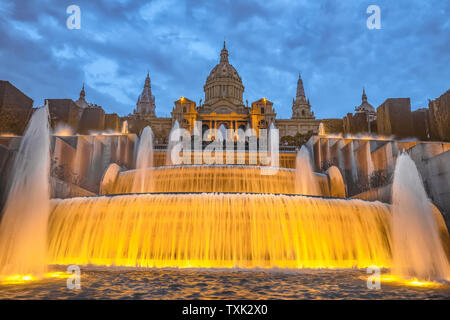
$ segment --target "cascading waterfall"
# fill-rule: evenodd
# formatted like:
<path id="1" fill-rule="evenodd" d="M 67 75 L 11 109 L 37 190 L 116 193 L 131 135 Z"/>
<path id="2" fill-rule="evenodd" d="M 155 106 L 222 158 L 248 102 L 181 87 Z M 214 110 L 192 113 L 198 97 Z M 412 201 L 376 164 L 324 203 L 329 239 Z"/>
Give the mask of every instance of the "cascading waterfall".
<path id="1" fill-rule="evenodd" d="M 174 124 L 170 132 L 169 137 L 167 152 L 166 157 L 166 165 L 171 165 L 172 163 L 172 158 L 171 154 L 174 147 L 179 140 L 180 142 L 180 133 L 178 129 L 180 128 L 177 120 L 175 120 Z"/>
<path id="2" fill-rule="evenodd" d="M 144 188 L 144 192 L 219 192 L 244 193 L 270 193 L 299 194 L 296 190 L 296 171 L 292 169 L 279 168 L 275 174 L 271 175 L 261 175 L 263 167 L 254 166 L 218 165 L 204 166 L 206 165 L 182 165 L 180 166 L 169 166 L 157 167 L 146 170 L 151 170 L 151 174 L 145 174 L 146 179 L 152 179 L 152 188 Z M 115 194 L 134 193 L 132 187 L 138 173 L 134 170 L 120 172 L 114 185 L 108 191 L 109 194 Z M 314 185 L 319 185 L 319 190 L 317 195 L 325 196 L 329 196 L 329 192 L 328 177 L 323 174 L 314 173 L 312 178 L 315 180 Z M 149 186 L 151 181 L 147 181 L 144 186 Z"/>
<path id="3" fill-rule="evenodd" d="M 73 164 L 72 180 L 71 182 L 75 184 L 79 184 L 83 174 L 82 175 L 82 170 L 83 150 L 81 146 L 81 138 L 77 138 L 77 146 Z"/>
<path id="4" fill-rule="evenodd" d="M 102 160 L 101 158 L 103 145 L 101 141 L 95 136 L 92 136 L 90 140 L 91 145 L 92 149 L 91 164 L 90 162 L 88 172 L 89 182 L 90 186 L 94 186 L 96 182 L 100 180 L 101 174 L 103 173 Z"/>
<path id="5" fill-rule="evenodd" d="M 450 272 L 448 260 L 442 245 L 437 224 L 432 211 L 432 205 L 426 194 L 420 175 L 414 163 L 406 153 L 402 153 L 398 158 L 396 164 L 392 189 L 393 217 L 392 223 L 393 255 L 393 273 L 406 278 L 418 278 L 424 280 L 450 280 Z"/>
<path id="6" fill-rule="evenodd" d="M 351 169 L 352 179 L 354 183 L 357 183 L 358 179 L 358 166 L 355 158 L 354 149 L 354 141 L 351 141 L 349 145 L 350 151 L 350 155 Z"/>
<path id="7" fill-rule="evenodd" d="M 43 276 L 46 270 L 47 229 L 48 217 L 50 210 L 49 170 L 50 164 L 50 133 L 48 119 L 48 109 L 44 107 L 39 109 L 33 114 L 22 140 L 16 157 L 12 174 L 12 183 L 2 217 L 0 228 L 0 279 L 13 275 L 30 275 L 38 277 Z"/>
<path id="8" fill-rule="evenodd" d="M 244 268 L 261 267 L 303 268 L 364 267 L 374 265 L 390 267 L 390 233 L 391 215 L 388 205 L 358 200 L 326 199 L 303 196 L 228 194 L 141 194 L 64 199 L 54 201 L 54 208 L 49 220 L 49 264 L 85 264 L 150 267 L 239 267 Z"/>
<path id="9" fill-rule="evenodd" d="M 128 120 L 127 122 L 126 120 L 122 122 L 122 126 L 121 131 L 122 134 L 127 134 L 129 133 L 128 126 Z"/>
<path id="10" fill-rule="evenodd" d="M 343 139 L 339 139 L 337 143 L 338 143 L 337 149 L 338 155 L 338 166 L 341 171 L 341 172 L 345 172 L 345 166 L 343 154 L 342 149 L 343 149 L 345 144 Z"/>
<path id="11" fill-rule="evenodd" d="M 153 159 L 153 133 L 150 127 L 146 126 L 143 130 L 141 136 L 138 149 L 136 165 L 136 169 L 133 183 L 132 192 L 140 193 L 147 192 L 151 192 L 153 189 L 152 185 L 153 183 L 152 175 Z"/>
<path id="12" fill-rule="evenodd" d="M 366 144 L 366 148 L 367 166 L 368 180 L 370 184 L 371 177 L 374 171 L 374 166 L 371 154 L 370 147 L 370 143 L 369 140 Z"/>
<path id="13" fill-rule="evenodd" d="M 122 161 L 122 149 L 121 145 L 122 145 L 121 139 L 122 141 L 121 136 L 119 136 L 117 137 L 116 154 L 116 162 L 120 164 Z"/>
<path id="14" fill-rule="evenodd" d="M 326 135 L 325 130 L 325 129 L 322 122 L 320 122 L 318 130 L 318 135 L 320 136 L 324 136 Z"/>
<path id="15" fill-rule="evenodd" d="M 297 154 L 296 161 L 296 175 L 295 179 L 296 193 L 306 195 L 321 195 L 320 189 L 316 179 L 313 172 L 310 155 L 308 149 L 303 145 Z"/>

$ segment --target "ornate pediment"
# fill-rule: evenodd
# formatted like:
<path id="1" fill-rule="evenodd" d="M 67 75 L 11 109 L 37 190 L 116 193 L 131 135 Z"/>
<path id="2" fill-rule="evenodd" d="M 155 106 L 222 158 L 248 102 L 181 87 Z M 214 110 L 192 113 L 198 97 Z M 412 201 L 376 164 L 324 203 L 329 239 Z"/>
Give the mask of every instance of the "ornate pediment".
<path id="1" fill-rule="evenodd" d="M 219 106 L 215 108 L 214 109 L 213 111 L 218 114 L 228 114 L 233 112 L 236 111 L 231 108 L 227 106 Z"/>
<path id="2" fill-rule="evenodd" d="M 211 105 L 203 105 L 203 106 L 199 112 L 204 114 L 206 113 L 227 114 L 236 113 L 241 114 L 245 112 L 245 109 L 243 105 L 237 105 L 233 103 L 227 99 L 222 99 Z"/>

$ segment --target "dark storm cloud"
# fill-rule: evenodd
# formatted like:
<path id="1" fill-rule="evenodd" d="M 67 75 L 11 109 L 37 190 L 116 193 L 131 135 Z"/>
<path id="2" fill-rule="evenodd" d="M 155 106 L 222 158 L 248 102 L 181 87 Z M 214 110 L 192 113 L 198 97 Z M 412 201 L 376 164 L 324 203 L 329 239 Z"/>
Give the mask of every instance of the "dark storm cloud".
<path id="1" fill-rule="evenodd" d="M 389 97 L 411 97 L 413 107 L 425 107 L 428 98 L 435 98 L 449 88 L 450 4 L 445 1 L 277 1 L 185 1 L 171 0 L 149 1 L 110 0 L 96 1 L 4 1 L 0 3 L 0 55 L 1 61 L 0 78 L 8 80 L 34 99 L 36 105 L 42 105 L 44 98 L 68 98 L 77 99 L 82 83 L 86 84 L 87 100 L 103 106 L 109 112 L 116 112 L 122 115 L 130 113 L 141 90 L 148 69 L 151 75 L 153 92 L 156 97 L 158 116 L 168 116 L 176 99 L 185 96 L 196 101 L 203 98 L 203 86 L 209 72 L 218 61 L 223 39 L 226 38 L 231 62 L 241 75 L 245 86 L 244 98 L 250 102 L 265 96 L 274 102 L 279 117 L 290 117 L 298 72 L 302 72 L 306 92 L 317 117 L 341 117 L 360 103 L 362 87 L 366 88 L 370 102 L 376 107 Z M 372 3 L 381 7 L 382 30 L 367 30 L 366 25 L 366 9 Z M 67 30 L 66 25 L 66 7 L 72 4 L 81 6 L 81 30 Z"/>

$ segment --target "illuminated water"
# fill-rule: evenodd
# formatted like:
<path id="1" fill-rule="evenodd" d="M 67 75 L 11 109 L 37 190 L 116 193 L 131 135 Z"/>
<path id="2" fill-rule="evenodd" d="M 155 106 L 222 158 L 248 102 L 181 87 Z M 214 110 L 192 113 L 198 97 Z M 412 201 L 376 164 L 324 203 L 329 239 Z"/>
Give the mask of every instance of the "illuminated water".
<path id="1" fill-rule="evenodd" d="M 306 195 L 324 195 L 320 190 L 320 186 L 313 172 L 309 150 L 303 145 L 297 154 L 296 161 L 295 185 L 296 193 Z"/>
<path id="2" fill-rule="evenodd" d="M 0 228 L 0 280 L 13 274 L 30 275 L 44 275 L 47 266 L 46 261 L 47 222 L 50 209 L 49 173 L 50 165 L 50 132 L 48 120 L 48 109 L 44 107 L 35 111 L 23 137 L 15 160 L 11 178 L 12 182 L 6 204 L 2 214 Z"/>
<path id="3" fill-rule="evenodd" d="M 128 134 L 129 130 L 128 132 L 128 121 L 126 120 L 122 122 L 122 126 L 121 131 L 122 134 Z"/>
<path id="4" fill-rule="evenodd" d="M 141 193 L 148 191 L 153 191 L 153 186 L 152 171 L 151 167 L 153 166 L 153 133 L 150 127 L 146 126 L 143 130 L 141 136 L 138 149 L 137 156 L 136 165 L 136 169 L 132 186 L 132 192 Z"/>
<path id="5" fill-rule="evenodd" d="M 132 195 L 74 198 L 54 202 L 55 208 L 49 217 L 49 239 L 48 264 L 85 264 L 150 267 L 235 267 L 246 268 L 261 267 L 304 268 L 333 267 L 348 268 L 374 265 L 387 267 L 391 266 L 390 235 L 391 214 L 388 205 L 358 200 L 325 199 L 302 196 L 226 194 L 139 194 Z"/>
<path id="6" fill-rule="evenodd" d="M 325 269 L 279 270 L 275 269 L 265 270 L 252 269 L 248 270 L 198 269 L 125 269 L 93 267 L 87 268 L 81 267 L 81 290 L 69 290 L 66 285 L 66 279 L 55 279 L 39 281 L 20 285 L 0 285 L 0 299 L 244 299 L 405 299 L 448 299 L 450 292 L 450 286 L 433 287 L 425 286 L 415 286 L 393 283 L 382 283 L 380 289 L 368 289 L 366 285 L 367 276 L 365 269 L 349 269 L 331 270 Z M 64 267 L 59 267 L 55 270 L 66 271 Z"/>
<path id="7" fill-rule="evenodd" d="M 247 193 L 275 193 L 296 194 L 310 190 L 305 185 L 305 190 L 301 189 L 296 190 L 296 171 L 292 169 L 278 168 L 276 173 L 272 175 L 262 175 L 262 167 L 258 166 L 224 165 L 213 165 L 209 166 L 201 165 L 191 165 L 187 166 L 166 166 L 148 169 L 145 178 L 144 192 L 222 192 Z M 108 193 L 116 194 L 133 193 L 132 186 L 138 171 L 131 170 L 122 172 L 119 175 L 116 183 L 111 188 Z M 327 175 L 321 174 L 313 174 L 311 171 L 307 181 L 315 186 L 311 194 L 329 196 L 329 188 Z"/>
<path id="8" fill-rule="evenodd" d="M 393 214 L 393 272 L 406 278 L 411 277 L 416 277 L 420 279 L 443 279 L 450 280 L 450 269 L 447 256 L 444 250 L 439 234 L 439 227 L 433 214 L 432 209 L 432 205 L 427 196 L 418 171 L 414 163 L 406 153 L 402 153 L 397 159 L 392 190 Z"/>
<path id="9" fill-rule="evenodd" d="M 436 221 L 418 176 L 409 164 L 397 166 L 394 182 L 394 205 L 357 200 L 303 196 L 297 194 L 329 195 L 328 176 L 312 172 L 309 156 L 303 147 L 297 156 L 296 169 L 277 168 L 275 175 L 262 175 L 260 166 L 224 165 L 200 165 L 152 167 L 151 128 L 141 135 L 141 147 L 137 155 L 137 170 L 121 172 L 111 192 L 120 195 L 53 200 L 48 225 L 48 243 L 47 254 L 40 255 L 41 265 L 48 264 L 64 272 L 62 265 L 76 264 L 82 267 L 82 291 L 67 290 L 65 279 L 44 279 L 18 285 L 0 284 L 0 298 L 145 298 L 154 299 L 199 298 L 233 299 L 370 298 L 449 298 L 449 286 L 430 285 L 420 282 L 383 283 L 381 290 L 367 290 L 365 267 L 375 265 L 391 269 L 397 275 L 427 279 L 448 279 L 448 265 L 439 232 L 449 234 Z M 17 206 L 27 203 L 16 193 Z M 353 152 L 351 151 L 353 170 L 357 170 Z M 27 239 L 34 239 L 34 230 L 27 233 Z M 47 207 L 33 201 L 39 210 Z M 99 146 L 94 146 L 94 154 L 100 154 Z M 122 153 L 120 143 L 115 152 Z M 373 165 L 368 164 L 368 171 L 372 171 Z"/>
<path id="10" fill-rule="evenodd" d="M 367 173 L 369 181 L 370 183 L 370 179 L 374 171 L 374 164 L 372 158 L 372 156 L 370 150 L 370 142 L 367 142 L 366 145 L 366 152 L 367 162 L 366 160 L 367 166 Z"/>
<path id="11" fill-rule="evenodd" d="M 179 128 L 180 128 L 179 124 L 177 120 L 176 119 L 171 130 L 169 134 L 167 151 L 166 154 L 166 165 L 170 165 L 173 163 L 172 160 L 172 152 L 177 143 L 181 140 L 180 132 Z"/>

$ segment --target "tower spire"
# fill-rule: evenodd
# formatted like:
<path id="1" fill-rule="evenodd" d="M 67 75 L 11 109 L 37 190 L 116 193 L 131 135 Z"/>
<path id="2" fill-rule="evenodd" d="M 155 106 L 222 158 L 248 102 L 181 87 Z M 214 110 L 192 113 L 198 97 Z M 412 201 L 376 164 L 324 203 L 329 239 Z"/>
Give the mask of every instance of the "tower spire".
<path id="1" fill-rule="evenodd" d="M 228 52 L 226 48 L 226 44 L 224 39 L 224 45 L 222 50 L 220 54 L 220 63 L 228 63 L 226 64 L 230 63 L 228 61 Z"/>
<path id="2" fill-rule="evenodd" d="M 145 81 L 144 87 L 141 94 L 138 98 L 136 105 L 135 113 L 137 113 L 143 115 L 147 115 L 154 116 L 155 112 L 155 98 L 152 94 L 151 87 L 151 82 L 149 74 L 149 72 L 147 69 L 147 75 Z"/>
<path id="3" fill-rule="evenodd" d="M 296 97 L 293 101 L 292 110 L 292 119 L 315 119 L 314 114 L 311 110 L 310 101 L 306 97 L 302 79 L 300 71 L 299 74 L 297 84 L 297 90 Z"/>
<path id="4" fill-rule="evenodd" d="M 297 92 L 296 96 L 299 97 L 305 97 L 304 87 L 303 86 L 303 82 L 301 77 L 301 73 L 299 71 L 299 76 L 297 84 Z"/>
<path id="5" fill-rule="evenodd" d="M 150 89 L 151 85 L 151 81 L 149 75 L 149 71 L 147 71 L 147 75 L 145 81 L 144 87 L 149 87 Z"/>
<path id="6" fill-rule="evenodd" d="M 367 102 L 367 96 L 365 92 L 365 88 L 363 87 L 362 102 L 364 102 L 362 103 Z"/>
<path id="7" fill-rule="evenodd" d="M 85 99 L 85 86 L 83 81 L 82 90 L 80 92 L 80 99 Z"/>

